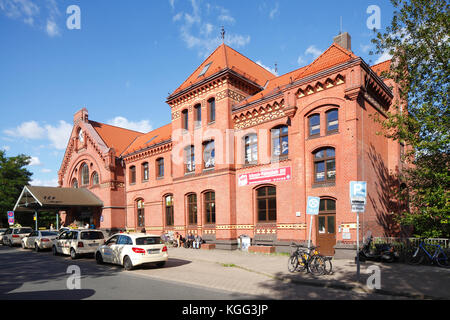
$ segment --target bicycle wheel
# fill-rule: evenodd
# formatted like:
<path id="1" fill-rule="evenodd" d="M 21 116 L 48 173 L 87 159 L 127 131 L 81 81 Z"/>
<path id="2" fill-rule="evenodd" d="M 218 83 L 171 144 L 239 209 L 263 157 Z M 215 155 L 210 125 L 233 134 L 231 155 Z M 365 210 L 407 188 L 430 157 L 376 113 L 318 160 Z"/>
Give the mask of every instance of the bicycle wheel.
<path id="1" fill-rule="evenodd" d="M 321 275 L 325 274 L 326 267 L 325 266 L 325 261 L 323 257 L 318 255 L 315 255 L 311 257 L 308 262 L 308 269 L 311 274 L 316 275 Z"/>
<path id="2" fill-rule="evenodd" d="M 417 265 L 422 263 L 424 258 L 424 256 L 422 250 L 420 250 L 420 247 L 416 247 L 418 248 L 412 248 L 407 257 L 407 263 L 410 264 Z"/>
<path id="3" fill-rule="evenodd" d="M 326 257 L 328 258 L 324 258 L 325 264 L 325 274 L 332 274 L 332 266 L 331 257 Z"/>
<path id="4" fill-rule="evenodd" d="M 445 253 L 441 251 L 436 257 L 435 259 L 438 266 L 443 267 L 449 268 L 448 267 L 450 266 L 449 262 L 449 258 L 445 255 Z"/>
<path id="5" fill-rule="evenodd" d="M 292 273 L 296 271 L 298 266 L 298 256 L 297 254 L 293 254 L 289 257 L 288 262 L 288 271 Z"/>

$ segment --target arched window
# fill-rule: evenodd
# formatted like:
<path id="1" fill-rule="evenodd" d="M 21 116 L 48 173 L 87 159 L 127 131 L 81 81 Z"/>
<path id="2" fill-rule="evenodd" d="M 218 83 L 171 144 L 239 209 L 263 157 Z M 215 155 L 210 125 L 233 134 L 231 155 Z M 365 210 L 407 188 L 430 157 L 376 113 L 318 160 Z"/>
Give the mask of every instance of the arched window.
<path id="1" fill-rule="evenodd" d="M 141 199 L 140 199 L 136 201 L 137 213 L 137 227 L 145 227 L 145 218 L 144 201 Z"/>
<path id="2" fill-rule="evenodd" d="M 148 162 L 144 162 L 142 165 L 142 180 L 144 181 L 148 181 L 149 179 L 149 167 Z"/>
<path id="3" fill-rule="evenodd" d="M 131 166 L 129 169 L 129 183 L 131 184 L 135 184 L 136 182 L 136 168 L 135 166 Z"/>
<path id="4" fill-rule="evenodd" d="M 258 159 L 258 147 L 257 134 L 255 133 L 251 133 L 253 134 L 249 134 L 244 137 L 244 154 L 245 164 L 256 164 Z"/>
<path id="5" fill-rule="evenodd" d="M 87 164 L 85 163 L 83 163 L 81 167 L 81 185 L 84 186 L 89 185 L 89 168 Z"/>
<path id="6" fill-rule="evenodd" d="M 164 177 L 164 158 L 159 158 L 156 160 L 157 172 L 157 177 L 159 178 Z"/>
<path id="7" fill-rule="evenodd" d="M 201 110 L 201 106 L 202 105 L 198 104 L 194 106 L 194 122 L 195 120 L 194 124 L 195 128 L 201 127 L 201 117 L 202 119 Z"/>
<path id="8" fill-rule="evenodd" d="M 194 194 L 189 194 L 187 197 L 187 205 L 188 217 L 188 221 L 189 225 L 196 225 L 197 223 L 197 196 L 194 192 Z"/>
<path id="9" fill-rule="evenodd" d="M 192 146 L 188 146 L 184 149 L 185 165 L 185 173 L 191 173 L 195 171 L 195 159 L 194 146 L 190 145 Z"/>
<path id="10" fill-rule="evenodd" d="M 78 188 L 78 182 L 76 178 L 73 178 L 72 183 L 72 188 Z"/>
<path id="11" fill-rule="evenodd" d="M 95 186 L 93 185 L 98 185 L 99 183 L 99 176 L 97 172 L 95 170 L 92 175 L 92 185 Z"/>
<path id="12" fill-rule="evenodd" d="M 272 158 L 278 159 L 287 157 L 289 152 L 288 133 L 288 126 L 284 125 L 283 126 L 279 126 L 275 128 L 271 129 L 272 143 Z"/>
<path id="13" fill-rule="evenodd" d="M 215 206 L 215 193 L 214 191 L 210 191 L 205 193 L 204 194 L 204 198 L 205 218 L 205 223 L 208 224 L 215 224 L 216 220 L 215 213 L 216 213 Z"/>
<path id="14" fill-rule="evenodd" d="M 190 129 L 188 127 L 189 122 L 188 121 L 188 110 L 186 109 L 185 108 L 182 112 L 182 128 L 186 130 Z"/>
<path id="15" fill-rule="evenodd" d="M 317 151 L 313 154 L 314 158 L 314 183 L 320 183 L 335 182 L 336 176 L 336 169 L 335 152 L 335 148 L 324 148 Z"/>
<path id="16" fill-rule="evenodd" d="M 205 142 L 203 145 L 203 155 L 204 167 L 205 169 L 214 168 L 215 166 L 215 147 L 213 139 L 212 141 Z"/>
<path id="17" fill-rule="evenodd" d="M 215 122 L 215 112 L 216 114 L 215 105 L 215 100 L 216 99 L 212 98 L 208 100 L 208 111 L 209 117 L 208 122 L 210 123 Z"/>
<path id="18" fill-rule="evenodd" d="M 308 119 L 309 119 L 309 136 L 313 136 L 320 135 L 320 115 L 318 114 L 313 114 L 315 115 L 311 115 Z"/>
<path id="19" fill-rule="evenodd" d="M 338 109 L 333 109 L 326 112 L 327 129 L 327 133 L 337 132 L 339 127 L 338 114 Z"/>
<path id="20" fill-rule="evenodd" d="M 276 215 L 277 211 L 276 202 L 276 188 L 272 186 L 264 186 L 257 189 L 256 190 L 257 209 L 258 221 L 263 222 L 276 221 Z"/>
<path id="21" fill-rule="evenodd" d="M 173 226 L 174 224 L 174 206 L 173 195 L 168 195 L 164 197 L 165 214 L 166 222 L 166 226 Z"/>

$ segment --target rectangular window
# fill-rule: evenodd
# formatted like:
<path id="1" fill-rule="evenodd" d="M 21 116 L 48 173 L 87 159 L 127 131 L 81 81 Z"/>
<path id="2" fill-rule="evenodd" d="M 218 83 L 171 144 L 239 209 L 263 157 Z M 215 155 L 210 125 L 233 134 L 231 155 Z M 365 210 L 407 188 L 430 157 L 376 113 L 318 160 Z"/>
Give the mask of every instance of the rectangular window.
<path id="1" fill-rule="evenodd" d="M 164 176 L 164 158 L 161 158 L 157 160 L 157 175 L 159 178 Z"/>
<path id="2" fill-rule="evenodd" d="M 309 135 L 312 136 L 316 135 L 320 135 L 320 115 L 316 114 L 309 117 Z"/>
<path id="3" fill-rule="evenodd" d="M 192 225 L 197 224 L 197 198 L 196 194 L 190 194 L 192 195 L 188 195 L 187 200 L 188 210 L 189 224 Z"/>
<path id="4" fill-rule="evenodd" d="M 209 113 L 209 121 L 210 123 L 215 121 L 215 99 L 210 99 L 209 101 L 208 99 Z"/>
<path id="5" fill-rule="evenodd" d="M 338 110 L 334 109 L 335 110 L 331 110 L 326 113 L 327 121 L 327 132 L 331 132 L 338 131 Z"/>
<path id="6" fill-rule="evenodd" d="M 137 167 L 133 166 L 129 168 L 130 176 L 130 184 L 135 184 L 136 182 L 136 168 Z"/>
<path id="7" fill-rule="evenodd" d="M 148 181 L 149 179 L 149 167 L 147 162 L 142 165 L 142 170 L 143 174 L 142 178 L 144 181 Z"/>
<path id="8" fill-rule="evenodd" d="M 182 121 L 183 121 L 182 125 L 183 129 L 187 130 L 189 129 L 188 126 L 189 125 L 188 120 L 188 110 L 186 109 L 182 111 Z"/>
<path id="9" fill-rule="evenodd" d="M 201 122 L 201 105 L 199 104 L 195 106 L 194 105 L 195 122 L 194 121 L 195 128 L 201 127 L 202 123 Z"/>
<path id="10" fill-rule="evenodd" d="M 190 173 L 195 172 L 195 163 L 194 146 L 190 146 L 186 148 L 185 149 L 185 171 L 186 173 Z"/>
<path id="11" fill-rule="evenodd" d="M 205 223 L 208 224 L 215 224 L 215 193 L 213 192 L 208 192 L 204 194 L 205 217 Z"/>

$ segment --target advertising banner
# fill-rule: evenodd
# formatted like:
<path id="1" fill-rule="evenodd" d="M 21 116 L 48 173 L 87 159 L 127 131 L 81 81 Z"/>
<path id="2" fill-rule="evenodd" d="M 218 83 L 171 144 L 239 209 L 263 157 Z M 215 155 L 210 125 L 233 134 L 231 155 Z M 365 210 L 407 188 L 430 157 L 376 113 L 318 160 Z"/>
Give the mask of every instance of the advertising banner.
<path id="1" fill-rule="evenodd" d="M 265 170 L 261 170 L 256 172 L 251 173 L 239 174 L 238 179 L 239 186 L 244 186 L 256 184 L 266 183 L 270 183 L 289 180 L 291 179 L 291 167 L 283 167 L 281 168 L 269 169 Z"/>

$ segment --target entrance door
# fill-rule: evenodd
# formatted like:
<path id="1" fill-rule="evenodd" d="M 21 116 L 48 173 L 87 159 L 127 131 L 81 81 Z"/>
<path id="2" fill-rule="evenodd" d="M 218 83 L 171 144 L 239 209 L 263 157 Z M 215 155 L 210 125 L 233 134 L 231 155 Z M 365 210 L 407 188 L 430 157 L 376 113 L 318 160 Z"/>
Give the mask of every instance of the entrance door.
<path id="1" fill-rule="evenodd" d="M 336 243 L 336 204 L 335 200 L 329 199 L 321 199 L 320 203 L 319 214 L 316 221 L 317 223 L 317 241 L 319 248 L 318 247 L 319 252 L 323 255 L 330 256 L 334 256 L 334 247 Z"/>

